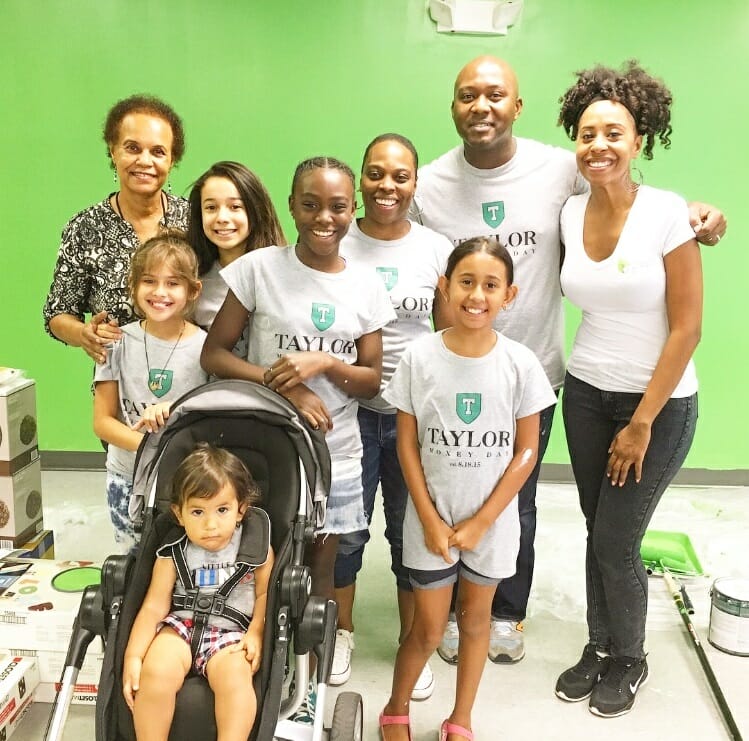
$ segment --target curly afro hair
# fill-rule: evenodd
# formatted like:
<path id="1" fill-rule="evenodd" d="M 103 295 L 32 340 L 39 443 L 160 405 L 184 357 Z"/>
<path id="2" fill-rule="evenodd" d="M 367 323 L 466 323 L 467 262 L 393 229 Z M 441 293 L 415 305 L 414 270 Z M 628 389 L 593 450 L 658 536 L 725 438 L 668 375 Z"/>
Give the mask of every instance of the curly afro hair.
<path id="1" fill-rule="evenodd" d="M 599 100 L 608 100 L 620 103 L 626 107 L 634 118 L 638 134 L 644 137 L 643 157 L 653 159 L 653 147 L 657 138 L 666 150 L 670 147 L 670 136 L 672 132 L 670 121 L 672 98 L 671 92 L 661 80 L 650 75 L 634 60 L 628 60 L 620 71 L 599 65 L 587 70 L 577 71 L 578 80 L 560 98 L 561 107 L 558 122 L 573 141 L 577 138 L 579 119 L 589 105 Z"/>

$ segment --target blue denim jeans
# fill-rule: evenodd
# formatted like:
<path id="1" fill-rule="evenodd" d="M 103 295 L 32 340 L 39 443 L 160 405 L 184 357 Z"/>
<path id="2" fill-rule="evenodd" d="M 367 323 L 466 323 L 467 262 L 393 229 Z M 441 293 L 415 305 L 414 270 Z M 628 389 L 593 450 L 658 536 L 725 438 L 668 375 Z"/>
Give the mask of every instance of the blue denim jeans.
<path id="1" fill-rule="evenodd" d="M 613 655 L 639 659 L 645 657 L 644 648 L 648 592 L 647 575 L 640 556 L 641 541 L 661 496 L 683 463 L 693 439 L 697 417 L 697 395 L 669 399 L 652 425 L 651 438 L 643 463 L 641 480 L 636 484 L 631 471 L 623 487 L 612 486 L 606 474 L 609 447 L 615 434 L 628 424 L 643 394 L 602 391 L 568 374 L 565 380 L 562 408 L 569 453 L 587 529 L 586 570 L 587 614 L 590 641 L 603 649 L 609 649 Z"/>
<path id="2" fill-rule="evenodd" d="M 536 465 L 518 494 L 518 507 L 520 523 L 520 543 L 516 566 L 516 572 L 512 577 L 504 579 L 499 584 L 492 602 L 492 617 L 503 620 L 521 621 L 525 619 L 533 575 L 535 556 L 534 544 L 536 529 L 537 508 L 535 503 L 537 486 L 542 460 L 548 445 L 555 408 L 555 404 L 541 411 L 540 418 L 538 456 Z"/>
<path id="3" fill-rule="evenodd" d="M 360 407 L 358 416 L 363 447 L 362 470 L 363 500 L 367 523 L 371 524 L 377 487 L 381 483 L 386 526 L 385 536 L 390 546 L 391 556 L 391 569 L 395 575 L 398 588 L 411 591 L 408 570 L 402 565 L 403 525 L 406 505 L 409 494 L 403 477 L 396 450 L 396 415 L 379 413 Z M 370 537 L 369 529 L 345 534 L 340 536 L 335 568 L 335 588 L 343 588 L 353 584 L 362 566 L 364 548 Z"/>

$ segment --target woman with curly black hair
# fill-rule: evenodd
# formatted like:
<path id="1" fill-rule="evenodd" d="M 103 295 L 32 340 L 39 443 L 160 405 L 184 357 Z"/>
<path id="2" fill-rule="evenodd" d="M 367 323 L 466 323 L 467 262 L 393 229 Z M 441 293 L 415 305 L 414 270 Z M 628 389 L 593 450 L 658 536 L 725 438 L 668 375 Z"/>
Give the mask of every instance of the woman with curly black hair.
<path id="1" fill-rule="evenodd" d="M 578 168 L 589 183 L 591 192 L 569 198 L 562 211 L 561 223 L 565 252 L 560 281 L 567 298 L 582 309 L 582 320 L 575 339 L 564 385 L 563 414 L 571 462 L 587 527 L 586 582 L 589 640 L 578 663 L 560 675 L 555 693 L 567 702 L 589 698 L 592 713 L 610 718 L 628 712 L 648 674 L 644 648 L 647 601 L 647 577 L 639 555 L 641 541 L 658 501 L 685 459 L 693 438 L 697 416 L 697 379 L 691 358 L 701 335 L 702 283 L 700 255 L 685 201 L 673 193 L 646 186 L 632 179 L 633 161 L 641 154 L 650 160 L 656 141 L 669 148 L 671 92 L 632 60 L 621 71 L 599 66 L 579 73 L 576 83 L 562 96 L 559 123 L 575 142 Z"/>

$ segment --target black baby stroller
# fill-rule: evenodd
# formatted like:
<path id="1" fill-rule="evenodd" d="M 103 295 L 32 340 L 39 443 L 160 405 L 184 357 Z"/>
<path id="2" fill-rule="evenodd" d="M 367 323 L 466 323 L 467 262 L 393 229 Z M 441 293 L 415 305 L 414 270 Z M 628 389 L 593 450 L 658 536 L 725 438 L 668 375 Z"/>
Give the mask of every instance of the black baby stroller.
<path id="1" fill-rule="evenodd" d="M 136 558 L 113 556 L 104 561 L 101 586 L 88 588 L 84 594 L 45 741 L 59 741 L 74 687 L 88 645 L 97 634 L 103 637 L 106 648 L 96 707 L 96 741 L 132 741 L 135 737 L 131 713 L 124 701 L 121 683 L 124 653 L 132 624 L 148 588 L 156 550 L 174 525 L 168 506 L 172 476 L 180 462 L 201 440 L 230 450 L 244 461 L 262 490 L 262 506 L 269 514 L 275 559 L 269 586 L 261 666 L 254 679 L 259 712 L 250 738 L 254 741 L 288 739 L 353 741 L 363 737 L 363 712 L 361 695 L 343 692 L 337 698 L 330 730 L 323 727 L 326 686 L 331 671 L 338 611 L 334 602 L 310 595 L 309 569 L 303 564 L 304 547 L 323 520 L 330 481 L 330 461 L 323 435 L 310 429 L 287 401 L 267 388 L 248 382 L 231 380 L 207 384 L 187 394 L 174 405 L 167 423 L 159 434 L 146 436 L 137 455 L 131 514 L 142 521 L 142 538 Z M 178 695 L 170 741 L 209 741 L 216 738 L 212 693 L 203 677 L 189 675 Z M 314 727 L 290 722 L 288 717 L 301 705 L 309 678 L 309 651 L 317 655 L 317 711 Z M 291 673 L 295 682 L 284 680 Z"/>

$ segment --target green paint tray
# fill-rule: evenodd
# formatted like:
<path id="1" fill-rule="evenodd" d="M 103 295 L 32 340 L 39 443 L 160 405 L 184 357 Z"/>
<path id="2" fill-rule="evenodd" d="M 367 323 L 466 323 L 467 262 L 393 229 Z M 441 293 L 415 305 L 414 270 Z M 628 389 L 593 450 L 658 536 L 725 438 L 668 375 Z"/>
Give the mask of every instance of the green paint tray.
<path id="1" fill-rule="evenodd" d="M 53 577 L 52 582 L 52 587 L 58 591 L 63 592 L 83 592 L 87 586 L 93 586 L 101 583 L 101 569 L 98 567 L 88 566 L 71 568 L 60 572 Z"/>
<path id="2" fill-rule="evenodd" d="M 642 561 L 649 573 L 662 573 L 666 570 L 678 574 L 689 576 L 699 576 L 704 574 L 702 567 L 688 536 L 684 533 L 670 531 L 648 530 L 644 535 L 640 551 Z"/>

